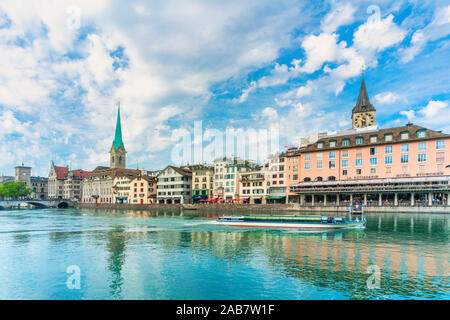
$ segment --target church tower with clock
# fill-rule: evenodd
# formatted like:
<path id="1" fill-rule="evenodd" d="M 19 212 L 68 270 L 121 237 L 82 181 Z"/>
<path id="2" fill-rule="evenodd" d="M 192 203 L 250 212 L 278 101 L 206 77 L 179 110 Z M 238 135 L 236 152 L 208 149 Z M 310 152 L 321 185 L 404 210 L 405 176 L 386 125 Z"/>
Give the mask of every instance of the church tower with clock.
<path id="1" fill-rule="evenodd" d="M 374 125 L 375 123 L 375 114 L 376 110 L 370 102 L 366 87 L 365 85 L 364 76 L 363 76 L 357 102 L 355 106 L 352 111 L 352 128 L 362 128 Z"/>

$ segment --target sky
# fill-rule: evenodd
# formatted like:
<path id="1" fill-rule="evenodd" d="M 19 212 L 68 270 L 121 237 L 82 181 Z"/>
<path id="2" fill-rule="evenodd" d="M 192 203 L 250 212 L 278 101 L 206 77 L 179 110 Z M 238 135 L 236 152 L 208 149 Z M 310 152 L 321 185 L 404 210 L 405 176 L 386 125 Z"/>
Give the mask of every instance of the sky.
<path id="1" fill-rule="evenodd" d="M 377 111 L 376 122 L 382 128 L 401 126 L 409 122 L 450 134 L 450 6 L 447 1 L 351 1 L 231 0 L 225 1 L 121 0 L 1 0 L 0 8 L 0 174 L 13 175 L 14 167 L 22 163 L 33 167 L 32 175 L 48 176 L 51 160 L 57 165 L 70 165 L 71 169 L 93 170 L 97 165 L 108 165 L 119 98 L 121 105 L 122 129 L 129 168 L 161 169 L 170 163 L 174 143 L 173 136 L 181 132 L 192 132 L 195 121 L 202 121 L 203 130 L 254 129 L 279 128 L 280 148 L 299 145 L 300 138 L 311 133 L 349 128 L 351 111 L 356 102 L 363 68 L 369 96 Z"/>

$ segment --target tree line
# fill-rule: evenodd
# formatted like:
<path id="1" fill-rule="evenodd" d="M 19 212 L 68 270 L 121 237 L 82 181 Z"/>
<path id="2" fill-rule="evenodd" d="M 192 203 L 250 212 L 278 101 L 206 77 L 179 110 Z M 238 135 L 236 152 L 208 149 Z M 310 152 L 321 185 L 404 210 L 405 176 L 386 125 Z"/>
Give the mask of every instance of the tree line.
<path id="1" fill-rule="evenodd" d="M 18 199 L 16 198 L 27 196 L 31 194 L 31 188 L 28 188 L 25 182 L 24 182 L 8 181 L 10 182 L 5 182 L 1 184 L 0 185 L 0 198 L 5 199 L 5 198 L 10 199 Z"/>

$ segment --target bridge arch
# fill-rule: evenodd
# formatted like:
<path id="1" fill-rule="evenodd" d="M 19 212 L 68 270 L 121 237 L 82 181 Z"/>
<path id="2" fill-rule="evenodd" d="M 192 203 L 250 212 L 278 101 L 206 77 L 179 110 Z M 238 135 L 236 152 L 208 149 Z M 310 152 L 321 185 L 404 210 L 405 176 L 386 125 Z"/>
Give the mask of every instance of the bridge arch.
<path id="1" fill-rule="evenodd" d="M 68 203 L 63 201 L 63 202 L 58 203 L 57 207 L 60 208 L 69 208 L 69 204 Z"/>

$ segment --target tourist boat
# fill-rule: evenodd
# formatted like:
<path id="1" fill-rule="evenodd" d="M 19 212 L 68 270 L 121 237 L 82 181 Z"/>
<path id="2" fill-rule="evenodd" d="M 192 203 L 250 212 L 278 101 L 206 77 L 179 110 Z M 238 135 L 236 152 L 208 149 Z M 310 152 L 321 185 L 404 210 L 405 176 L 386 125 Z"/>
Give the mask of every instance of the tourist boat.
<path id="1" fill-rule="evenodd" d="M 314 229 L 346 229 L 350 228 L 353 229 L 357 228 L 358 229 L 365 228 L 366 220 L 364 216 L 355 220 L 348 219 L 343 216 L 285 216 L 263 215 L 243 215 L 239 216 L 223 216 L 216 220 L 216 224 L 240 227 L 284 228 L 307 229 L 309 230 Z"/>

